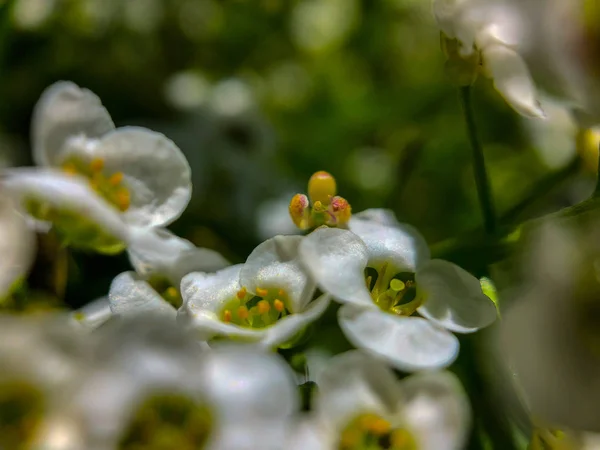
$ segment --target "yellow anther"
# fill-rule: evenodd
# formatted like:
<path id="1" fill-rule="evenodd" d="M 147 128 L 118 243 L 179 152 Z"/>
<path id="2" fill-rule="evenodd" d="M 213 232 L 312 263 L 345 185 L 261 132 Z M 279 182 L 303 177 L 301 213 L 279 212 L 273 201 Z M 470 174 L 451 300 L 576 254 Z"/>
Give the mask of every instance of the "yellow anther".
<path id="1" fill-rule="evenodd" d="M 128 190 L 126 189 L 120 189 L 117 193 L 116 195 L 115 202 L 118 208 L 123 212 L 127 210 L 129 208 L 130 204 L 130 194 Z"/>
<path id="2" fill-rule="evenodd" d="M 258 302 L 256 306 L 259 314 L 264 314 L 268 313 L 270 309 L 270 305 L 268 301 L 264 300 L 262 300 Z"/>
<path id="3" fill-rule="evenodd" d="M 279 312 L 283 312 L 284 310 L 284 304 L 281 300 L 277 299 L 275 299 L 273 303 L 274 308 Z"/>
<path id="4" fill-rule="evenodd" d="M 90 163 L 89 168 L 94 172 L 100 172 L 104 167 L 104 160 L 100 158 L 94 158 Z"/>
<path id="5" fill-rule="evenodd" d="M 248 318 L 249 316 L 249 311 L 247 307 L 245 306 L 240 306 L 237 311 L 237 314 L 240 319 L 244 320 Z"/>
<path id="6" fill-rule="evenodd" d="M 231 322 L 232 316 L 232 314 L 230 310 L 225 310 L 223 314 L 223 321 L 228 323 Z"/>
<path id="7" fill-rule="evenodd" d="M 279 289 L 278 291 L 278 295 L 281 297 L 285 295 L 285 291 L 283 289 Z"/>
<path id="8" fill-rule="evenodd" d="M 331 208 L 332 212 L 336 219 L 336 225 L 342 225 L 346 224 L 349 220 L 351 216 L 351 207 L 347 200 L 342 197 L 336 196 L 331 199 Z"/>
<path id="9" fill-rule="evenodd" d="M 257 286 L 256 291 L 257 296 L 261 297 L 265 297 L 268 295 L 268 291 L 267 289 L 259 288 Z"/>
<path id="10" fill-rule="evenodd" d="M 323 171 L 319 171 L 312 175 L 308 183 L 308 194 L 310 199 L 313 204 L 319 201 L 325 204 L 329 204 L 331 198 L 336 195 L 337 189 L 335 178 L 327 172 Z"/>
<path id="11" fill-rule="evenodd" d="M 108 183 L 113 186 L 117 186 L 118 185 L 123 181 L 124 175 L 122 172 L 117 172 L 110 176 L 109 180 L 108 178 Z"/>
<path id="12" fill-rule="evenodd" d="M 165 296 L 170 299 L 174 299 L 178 298 L 179 294 L 176 288 L 172 286 L 168 288 L 167 288 L 165 292 Z"/>
<path id="13" fill-rule="evenodd" d="M 369 423 L 369 431 L 377 435 L 381 435 L 389 433 L 391 429 L 390 423 L 384 419 L 380 418 L 376 418 Z"/>
<path id="14" fill-rule="evenodd" d="M 358 430 L 352 429 L 347 429 L 342 433 L 340 441 L 340 447 L 344 449 L 345 448 L 351 449 L 355 447 L 361 440 L 361 434 Z"/>
<path id="15" fill-rule="evenodd" d="M 394 291 L 399 292 L 405 289 L 406 288 L 406 284 L 402 281 L 397 279 L 392 279 L 390 283 L 390 288 Z"/>
<path id="16" fill-rule="evenodd" d="M 309 226 L 308 220 L 309 216 L 309 202 L 307 196 L 302 194 L 296 194 L 291 200 L 289 206 L 289 213 L 291 218 L 295 225 L 301 229 L 307 229 Z"/>
<path id="17" fill-rule="evenodd" d="M 236 297 L 240 300 L 243 300 L 246 296 L 247 295 L 247 291 L 245 287 L 243 287 L 236 293 Z"/>
<path id="18" fill-rule="evenodd" d="M 66 174 L 70 175 L 74 175 L 78 173 L 77 167 L 73 163 L 69 162 L 62 165 L 62 169 Z"/>

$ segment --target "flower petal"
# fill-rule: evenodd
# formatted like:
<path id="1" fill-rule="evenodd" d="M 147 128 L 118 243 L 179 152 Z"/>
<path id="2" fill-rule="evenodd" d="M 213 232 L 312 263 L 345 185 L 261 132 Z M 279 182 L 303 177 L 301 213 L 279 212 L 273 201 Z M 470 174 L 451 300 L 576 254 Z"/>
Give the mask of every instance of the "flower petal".
<path id="1" fill-rule="evenodd" d="M 455 264 L 442 260 L 431 260 L 424 264 L 417 273 L 415 278 L 417 289 L 417 294 L 425 299 L 423 305 L 417 309 L 420 314 L 438 325 L 455 332 L 464 333 L 469 333 L 489 325 L 494 322 L 497 316 L 497 310 L 490 298 L 483 294 L 479 280 Z"/>
<path id="2" fill-rule="evenodd" d="M 272 287 L 285 290 L 288 294 L 289 302 L 288 308 L 294 313 L 302 311 L 311 300 L 315 289 L 314 283 L 303 268 L 297 256 L 298 252 L 298 247 L 303 238 L 302 236 L 278 236 L 267 240 L 255 248 L 246 261 L 240 273 L 240 284 L 251 292 L 256 293 L 257 288 L 267 289 Z"/>
<path id="3" fill-rule="evenodd" d="M 329 425 L 330 429 L 339 431 L 350 421 L 359 415 L 367 412 L 380 414 L 384 417 L 394 415 L 403 398 L 399 385 L 393 373 L 382 360 L 358 350 L 354 350 L 333 357 L 317 381 L 319 392 L 316 402 L 316 409 L 321 423 Z"/>
<path id="4" fill-rule="evenodd" d="M 19 279 L 25 276 L 33 261 L 35 253 L 35 236 L 23 217 L 17 211 L 16 206 L 12 200 L 7 195 L 0 195 L 0 253 L 2 257 L 0 264 L 0 298 L 7 294 L 10 290 Z"/>
<path id="5" fill-rule="evenodd" d="M 528 68 L 524 61 L 518 53 L 511 48 L 501 45 L 488 45 L 482 52 L 485 67 L 490 73 L 494 81 L 495 87 L 513 109 L 524 116 L 540 118 L 544 118 L 545 115 L 538 102 L 536 89 Z"/>
<path id="6" fill-rule="evenodd" d="M 407 224 L 389 225 L 370 221 L 351 218 L 348 225 L 349 229 L 363 240 L 368 249 L 369 265 L 374 265 L 386 262 L 391 263 L 396 270 L 415 272 L 419 266 L 430 258 L 430 253 L 426 241 L 415 228 Z"/>
<path id="7" fill-rule="evenodd" d="M 313 322 L 317 320 L 325 311 L 330 303 L 330 296 L 327 294 L 323 294 L 309 304 L 303 311 L 291 314 L 279 320 L 273 325 L 265 328 L 266 335 L 261 341 L 261 345 L 266 348 L 274 348 L 285 343 L 290 341 L 296 335 Z"/>
<path id="8" fill-rule="evenodd" d="M 115 128 L 109 114 L 95 94 L 87 89 L 83 89 L 71 82 L 60 81 L 52 85 L 44 91 L 34 109 L 32 123 L 33 158 L 37 165 L 54 165 L 65 145 L 68 140 L 73 137 L 96 138 Z"/>
<path id="9" fill-rule="evenodd" d="M 335 435 L 333 430 L 323 426 L 322 422 L 315 417 L 297 419 L 291 428 L 287 432 L 285 449 L 290 450 L 330 450 L 336 446 L 336 440 L 340 438 Z"/>
<path id="10" fill-rule="evenodd" d="M 128 253 L 130 261 L 138 274 L 145 276 L 153 274 L 161 274 L 167 277 L 174 286 L 179 287 L 182 278 L 190 272 L 213 272 L 228 266 L 229 262 L 217 252 L 209 249 L 195 247 L 192 243 L 175 235 L 166 229 L 160 228 L 143 228 L 134 230 L 132 234 L 131 242 L 128 248 Z"/>
<path id="11" fill-rule="evenodd" d="M 410 376 L 402 381 L 402 387 L 407 398 L 407 402 L 404 408 L 405 420 L 410 431 L 414 434 L 421 450 L 454 450 L 463 448 L 467 435 L 470 423 L 470 411 L 468 401 L 459 380 L 449 372 L 439 372 L 437 373 L 424 373 Z"/>
<path id="12" fill-rule="evenodd" d="M 451 364 L 458 355 L 459 343 L 454 335 L 425 319 L 417 317 L 396 316 L 383 312 L 376 308 L 363 308 L 352 305 L 344 305 L 338 312 L 338 321 L 345 335 L 356 347 L 365 349 L 383 358 L 390 364 L 400 370 L 408 372 L 445 367 Z"/>
<path id="13" fill-rule="evenodd" d="M 108 295 L 110 304 L 110 309 L 114 314 L 123 316 L 140 314 L 150 312 L 163 313 L 175 317 L 176 313 L 175 308 L 160 296 L 150 285 L 135 272 L 125 272 L 118 275 L 111 284 Z"/>
<path id="14" fill-rule="evenodd" d="M 8 190 L 22 203 L 31 198 L 38 199 L 58 209 L 71 211 L 105 229 L 108 233 L 124 242 L 129 242 L 129 228 L 123 221 L 119 212 L 111 205 L 105 201 L 92 190 L 86 180 L 77 176 L 69 176 L 60 171 L 50 169 L 18 168 L 3 171 L 0 184 Z"/>
<path id="15" fill-rule="evenodd" d="M 397 226 L 401 224 L 397 219 L 394 212 L 389 209 L 375 208 L 371 208 L 352 215 L 352 219 L 357 220 L 363 220 L 378 223 L 382 225 L 389 226 Z"/>
<path id="16" fill-rule="evenodd" d="M 127 221 L 137 226 L 165 226 L 177 219 L 185 209 L 191 197 L 191 169 L 181 150 L 170 140 L 162 134 L 140 127 L 129 126 L 119 128 L 106 134 L 99 140 L 83 142 L 74 142 L 64 150 L 63 156 L 67 158 L 74 155 L 90 162 L 95 159 L 101 159 L 104 163 L 103 170 L 109 174 L 121 172 L 124 176 L 123 183 L 131 191 L 130 206 L 124 214 Z"/>
<path id="17" fill-rule="evenodd" d="M 305 268 L 316 281 L 322 290 L 329 293 L 336 299 L 342 302 L 370 305 L 373 303 L 366 285 L 364 274 L 368 259 L 367 248 L 360 238 L 351 232 L 346 230 L 331 228 L 322 228 L 314 231 L 303 239 L 299 247 L 299 253 Z"/>
<path id="18" fill-rule="evenodd" d="M 89 331 L 93 330 L 101 326 L 111 318 L 112 314 L 108 297 L 101 297 L 89 303 L 71 314 L 71 316 L 75 324 Z"/>

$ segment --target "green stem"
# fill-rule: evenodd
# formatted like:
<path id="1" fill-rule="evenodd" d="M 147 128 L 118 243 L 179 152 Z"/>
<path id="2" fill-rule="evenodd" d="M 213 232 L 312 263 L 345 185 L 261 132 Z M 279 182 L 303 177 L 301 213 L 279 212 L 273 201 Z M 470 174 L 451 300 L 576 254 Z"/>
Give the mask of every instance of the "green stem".
<path id="1" fill-rule="evenodd" d="M 478 138 L 471 101 L 471 90 L 470 86 L 460 87 L 460 99 L 466 123 L 468 136 L 473 153 L 474 175 L 478 193 L 479 201 L 484 223 L 484 229 L 488 235 L 493 235 L 496 230 L 496 219 L 490 184 L 486 169 L 482 146 Z"/>

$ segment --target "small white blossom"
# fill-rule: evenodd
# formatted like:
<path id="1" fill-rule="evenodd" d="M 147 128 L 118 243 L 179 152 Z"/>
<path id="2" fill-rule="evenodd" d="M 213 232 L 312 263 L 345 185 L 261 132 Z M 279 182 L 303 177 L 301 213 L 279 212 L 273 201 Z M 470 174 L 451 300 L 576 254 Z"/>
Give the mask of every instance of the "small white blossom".
<path id="1" fill-rule="evenodd" d="M 429 450 L 461 450 L 465 442 L 470 422 L 468 402 L 458 380 L 448 372 L 435 372 L 411 376 L 399 382 L 392 371 L 379 360 L 359 351 L 351 351 L 333 358 L 317 380 L 319 389 L 312 415 L 293 430 L 287 448 L 291 450 L 334 450 L 342 448 L 350 450 L 368 448 L 373 450 L 391 448 Z"/>
<path id="2" fill-rule="evenodd" d="M 92 331 L 101 326 L 111 318 L 112 314 L 108 297 L 100 297 L 71 313 L 70 317 L 73 324 L 78 327 L 88 331 Z"/>
<path id="3" fill-rule="evenodd" d="M 434 14 L 440 28 L 446 36 L 459 42 L 461 57 L 467 57 L 476 52 L 480 54 L 484 69 L 494 81 L 495 87 L 510 105 L 522 115 L 536 117 L 545 117 L 537 99 L 536 89 L 526 64 L 518 52 L 518 44 L 524 39 L 523 20 L 516 9 L 504 2 L 495 0 L 433 0 Z"/>
<path id="4" fill-rule="evenodd" d="M 354 215 L 348 224 L 349 230 L 328 228 L 318 229 L 305 238 L 300 247 L 299 251 L 305 266 L 323 290 L 345 305 L 338 312 L 339 323 L 347 338 L 358 347 L 366 349 L 385 358 L 398 369 L 410 371 L 448 366 L 458 354 L 459 344 L 455 336 L 449 332 L 469 333 L 492 323 L 496 317 L 496 310 L 492 301 L 483 294 L 479 281 L 461 268 L 447 261 L 430 259 L 429 250 L 424 239 L 413 227 L 403 224 L 394 224 L 389 214 L 383 212 L 368 211 Z M 422 317 L 412 316 L 417 311 Z"/>
<path id="5" fill-rule="evenodd" d="M 257 343 L 265 347 L 276 347 L 292 340 L 323 313 L 329 304 L 329 295 L 323 295 L 313 301 L 315 286 L 302 266 L 297 256 L 298 246 L 304 237 L 298 236 L 278 236 L 262 243 L 252 252 L 245 263 L 233 266 L 213 274 L 192 273 L 183 278 L 181 287 L 184 303 L 179 312 L 181 322 L 194 328 L 200 337 L 207 340 L 218 336 L 238 338 Z"/>
<path id="6" fill-rule="evenodd" d="M 284 431 L 291 414 L 295 412 L 298 406 L 296 387 L 290 370 L 279 357 L 253 349 L 224 346 L 205 353 L 175 323 L 167 324 L 160 318 L 149 316 L 139 316 L 134 320 L 115 322 L 100 330 L 101 336 L 95 352 L 98 357 L 94 369 L 69 403 L 68 410 L 70 414 L 78 417 L 85 434 L 87 449 L 135 448 L 158 449 L 168 444 L 174 448 L 200 448 L 210 450 L 220 450 L 265 448 L 270 450 L 283 449 Z"/>
<path id="7" fill-rule="evenodd" d="M 109 293 L 110 310 L 119 315 L 136 314 L 149 311 L 162 312 L 175 317 L 177 308 L 181 305 L 181 296 L 179 290 L 182 278 L 190 272 L 214 272 L 229 265 L 228 261 L 216 251 L 195 247 L 192 243 L 174 235 L 165 229 L 155 228 L 132 230 L 133 235 L 128 250 L 130 260 L 135 270 L 122 273 L 113 280 Z"/>

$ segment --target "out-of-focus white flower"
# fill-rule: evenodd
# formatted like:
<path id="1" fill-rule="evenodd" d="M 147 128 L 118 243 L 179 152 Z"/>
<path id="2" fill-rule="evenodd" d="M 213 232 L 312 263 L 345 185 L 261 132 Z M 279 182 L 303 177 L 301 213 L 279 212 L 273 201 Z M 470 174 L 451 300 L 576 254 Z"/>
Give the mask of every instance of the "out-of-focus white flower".
<path id="1" fill-rule="evenodd" d="M 250 255 L 245 263 L 229 267 L 214 274 L 192 273 L 183 278 L 181 288 L 184 303 L 179 312 L 181 322 L 195 329 L 201 339 L 209 340 L 214 337 L 226 337 L 247 340 L 268 348 L 280 346 L 292 340 L 323 313 L 329 304 L 329 296 L 325 294 L 312 301 L 315 290 L 315 285 L 301 265 L 297 255 L 298 248 L 303 236 L 277 236 L 260 244 Z"/>
<path id="2" fill-rule="evenodd" d="M 538 230 L 530 247 L 523 253 L 527 255 L 524 270 L 524 285 L 510 295 L 514 298 L 514 306 L 503 313 L 500 342 L 502 353 L 516 374 L 516 380 L 532 416 L 546 424 L 560 428 L 565 427 L 577 430 L 600 431 L 597 413 L 600 400 L 600 365 L 599 302 L 600 295 L 599 272 L 600 250 L 596 215 L 589 225 L 577 224 L 584 227 L 578 229 L 566 224 L 547 224 Z"/>
<path id="3" fill-rule="evenodd" d="M 458 380 L 448 372 L 435 372 L 411 376 L 399 382 L 391 370 L 380 361 L 359 351 L 351 351 L 333 358 L 318 380 L 319 391 L 313 416 L 293 430 L 286 448 L 294 450 L 381 449 L 456 450 L 463 448 L 470 421 L 468 402 Z"/>
<path id="4" fill-rule="evenodd" d="M 35 239 L 32 231 L 24 219 L 15 208 L 13 201 L 7 195 L 0 195 L 0 252 L 2 255 L 2 261 L 0 265 L 0 298 L 7 294 L 14 285 L 21 278 L 25 276 L 33 260 L 35 249 Z"/>
<path id="5" fill-rule="evenodd" d="M 537 99 L 536 89 L 526 64 L 518 52 L 518 45 L 524 37 L 524 23 L 517 10 L 505 2 L 494 0 L 433 0 L 434 14 L 440 28 L 448 38 L 457 40 L 460 46 L 458 53 L 459 57 L 466 58 L 479 54 L 485 71 L 493 80 L 496 88 L 509 104 L 520 114 L 533 117 L 545 117 Z M 478 61 L 475 57 L 473 67 L 475 68 Z"/>
<path id="6" fill-rule="evenodd" d="M 138 316 L 135 321 L 128 320 L 113 323 L 102 330 L 96 353 L 99 359 L 95 369 L 75 395 L 68 408 L 69 412 L 79 418 L 89 449 L 182 448 L 220 450 L 264 448 L 269 449 L 281 449 L 284 437 L 283 433 L 290 416 L 298 407 L 296 388 L 289 369 L 279 357 L 248 348 L 222 347 L 204 354 L 176 323 L 167 324 L 160 318 Z"/>
<path id="7" fill-rule="evenodd" d="M 90 331 L 94 330 L 104 324 L 112 317 L 112 313 L 108 297 L 102 297 L 95 300 L 75 311 L 71 313 L 70 317 L 74 325 L 85 330 Z"/>
<path id="8" fill-rule="evenodd" d="M 496 309 L 492 301 L 483 293 L 478 279 L 454 264 L 441 260 L 430 260 L 429 250 L 423 237 L 411 226 L 404 224 L 394 224 L 391 213 L 370 210 L 352 217 L 348 224 L 349 230 L 328 228 L 318 229 L 306 237 L 300 245 L 299 252 L 306 268 L 322 289 L 344 304 L 338 314 L 339 323 L 347 338 L 358 347 L 366 349 L 382 357 L 400 370 L 411 371 L 448 366 L 458 354 L 459 346 L 457 338 L 450 332 L 469 333 L 491 324 L 496 318 Z M 416 311 L 423 317 L 410 317 Z"/>
<path id="9" fill-rule="evenodd" d="M 62 403 L 73 391 L 82 379 L 89 364 L 90 351 L 89 342 L 68 326 L 63 317 L 34 317 L 0 316 L 0 439 L 0 449 L 40 448 L 54 450 L 78 450 L 83 448 L 76 421 L 62 416 Z"/>
<path id="10" fill-rule="evenodd" d="M 184 156 L 174 143 L 161 134 L 139 127 L 123 127 L 115 129 L 112 119 L 98 97 L 87 89 L 82 89 L 70 82 L 58 82 L 46 89 L 34 110 L 32 127 L 33 155 L 37 165 L 61 168 L 68 174 L 77 174 L 89 180 L 90 186 L 106 200 L 123 212 L 125 222 L 139 226 L 165 226 L 181 215 L 191 197 L 190 168 Z"/>
<path id="11" fill-rule="evenodd" d="M 117 315 L 137 314 L 150 311 L 163 312 L 175 317 L 176 311 L 181 305 L 182 299 L 179 290 L 182 278 L 192 272 L 214 272 L 227 266 L 229 262 L 216 251 L 196 247 L 190 242 L 176 236 L 165 229 L 157 228 L 135 230 L 128 251 L 131 262 L 135 270 L 122 273 L 113 280 L 109 293 L 110 310 Z"/>

